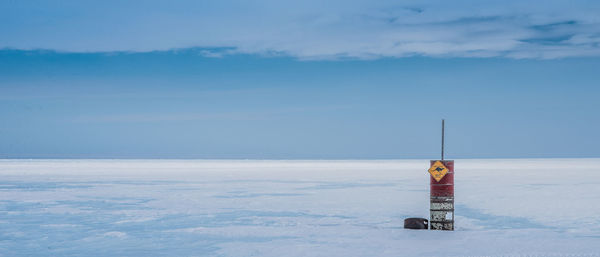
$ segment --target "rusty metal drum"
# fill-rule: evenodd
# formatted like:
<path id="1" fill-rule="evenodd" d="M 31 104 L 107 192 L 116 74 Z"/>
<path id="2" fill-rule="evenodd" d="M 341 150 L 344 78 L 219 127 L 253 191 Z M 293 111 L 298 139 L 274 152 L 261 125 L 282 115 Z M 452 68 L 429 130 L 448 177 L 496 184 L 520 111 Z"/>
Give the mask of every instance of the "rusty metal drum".
<path id="1" fill-rule="evenodd" d="M 439 160 L 448 170 L 446 174 L 438 181 L 431 175 L 430 179 L 430 226 L 432 230 L 454 230 L 454 160 Z M 430 164 L 432 168 L 438 160 L 432 160 Z"/>

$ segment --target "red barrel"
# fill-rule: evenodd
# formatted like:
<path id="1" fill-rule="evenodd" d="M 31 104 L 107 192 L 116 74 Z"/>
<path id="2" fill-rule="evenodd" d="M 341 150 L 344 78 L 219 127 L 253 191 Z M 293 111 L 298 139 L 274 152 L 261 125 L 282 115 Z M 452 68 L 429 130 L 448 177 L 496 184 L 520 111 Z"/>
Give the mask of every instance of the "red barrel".
<path id="1" fill-rule="evenodd" d="M 440 162 L 449 170 L 447 174 L 438 182 L 430 175 L 430 191 L 431 197 L 443 197 L 454 196 L 454 160 L 445 160 Z M 430 166 L 432 166 L 438 160 L 430 160 Z"/>
<path id="2" fill-rule="evenodd" d="M 439 160 L 449 171 L 438 182 L 430 175 L 430 221 L 429 223 L 432 230 L 454 230 L 454 160 Z M 433 167 L 437 160 L 432 160 L 429 167 Z"/>

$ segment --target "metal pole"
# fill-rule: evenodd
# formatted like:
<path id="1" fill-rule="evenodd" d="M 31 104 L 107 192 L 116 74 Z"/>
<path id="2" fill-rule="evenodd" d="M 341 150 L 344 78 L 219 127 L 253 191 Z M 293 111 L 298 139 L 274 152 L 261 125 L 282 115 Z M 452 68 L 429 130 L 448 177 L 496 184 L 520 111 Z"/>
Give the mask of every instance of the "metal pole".
<path id="1" fill-rule="evenodd" d="M 444 138 L 445 130 L 444 132 L 445 128 L 445 121 L 446 120 L 442 119 L 442 134 L 441 151 L 441 159 L 443 162 L 444 158 Z"/>

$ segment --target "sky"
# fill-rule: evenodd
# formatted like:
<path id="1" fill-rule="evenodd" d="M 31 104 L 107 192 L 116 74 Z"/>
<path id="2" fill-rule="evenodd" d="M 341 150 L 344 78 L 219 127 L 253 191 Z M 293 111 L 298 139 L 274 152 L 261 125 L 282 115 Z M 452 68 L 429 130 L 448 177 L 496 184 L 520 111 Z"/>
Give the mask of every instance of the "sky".
<path id="1" fill-rule="evenodd" d="M 218 159 L 367 159 L 440 158 L 440 119 L 446 119 L 446 158 L 477 158 L 600 157 L 599 113 L 600 31 L 600 1 L 455 1 L 195 1 L 6 1 L 0 1 L 0 158 L 189 158 Z"/>

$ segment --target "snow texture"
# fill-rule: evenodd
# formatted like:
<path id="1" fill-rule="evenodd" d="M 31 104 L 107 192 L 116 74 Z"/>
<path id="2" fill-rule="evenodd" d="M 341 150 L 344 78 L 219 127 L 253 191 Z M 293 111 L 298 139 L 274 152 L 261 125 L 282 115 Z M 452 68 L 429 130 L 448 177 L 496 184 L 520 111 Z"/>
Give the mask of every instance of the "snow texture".
<path id="1" fill-rule="evenodd" d="M 456 160 L 456 232 L 403 230 L 403 219 L 409 217 L 429 217 L 429 187 L 428 160 L 352 161 L 269 161 L 151 160 L 0 160 L 0 256 L 600 256 L 600 159 L 517 159 L 513 160 Z"/>

